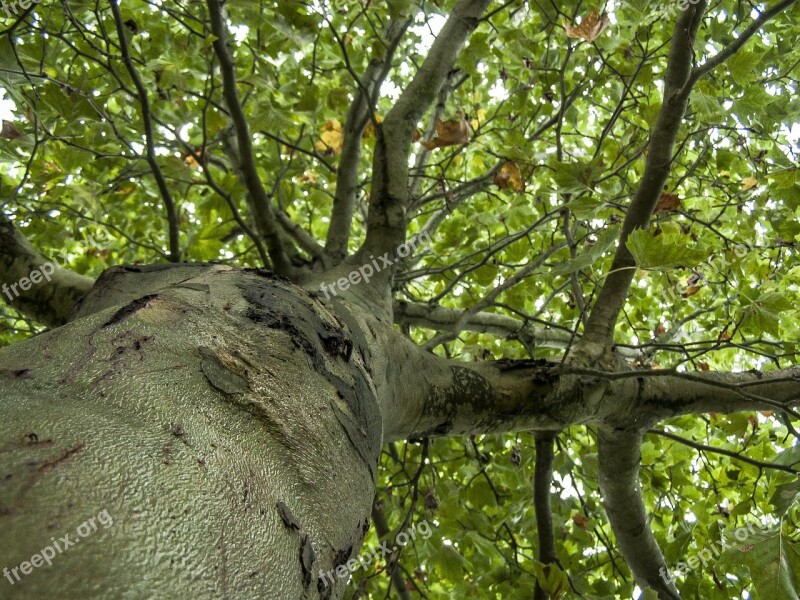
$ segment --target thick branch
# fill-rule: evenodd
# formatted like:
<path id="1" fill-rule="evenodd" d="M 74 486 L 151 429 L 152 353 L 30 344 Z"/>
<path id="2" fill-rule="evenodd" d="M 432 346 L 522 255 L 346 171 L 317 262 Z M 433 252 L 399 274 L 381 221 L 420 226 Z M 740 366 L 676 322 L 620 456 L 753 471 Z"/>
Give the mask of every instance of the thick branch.
<path id="1" fill-rule="evenodd" d="M 29 317 L 45 325 L 52 327 L 60 326 L 67 322 L 76 304 L 93 286 L 93 280 L 62 268 L 54 261 L 50 260 L 36 250 L 16 229 L 4 214 L 0 212 L 0 281 L 3 299 L 17 310 Z"/>
<path id="2" fill-rule="evenodd" d="M 636 228 L 646 228 L 662 192 L 669 173 L 676 139 L 687 108 L 691 87 L 691 77 L 694 54 L 694 42 L 707 3 L 702 0 L 697 5 L 684 11 L 679 18 L 674 32 L 666 74 L 663 104 L 652 134 L 644 175 L 626 216 L 616 254 L 611 269 L 590 315 L 582 345 L 590 356 L 596 356 L 611 345 L 616 322 L 628 293 L 635 270 L 635 260 L 625 244 L 629 236 Z"/>
<path id="3" fill-rule="evenodd" d="M 667 571 L 663 555 L 650 528 L 641 490 L 639 473 L 642 432 L 631 430 L 614 431 L 601 429 L 598 433 L 599 482 L 609 520 L 615 534 L 621 553 L 634 575 L 637 584 L 642 588 L 650 588 L 656 591 L 662 600 L 680 599 L 677 589 L 659 574 Z"/>
<path id="4" fill-rule="evenodd" d="M 800 403 L 800 367 L 766 372 L 724 373 L 678 373 L 667 371 L 643 371 L 621 370 L 616 372 L 576 368 L 559 362 L 529 361 L 462 362 L 443 359 L 423 351 L 385 323 L 386 330 L 375 333 L 391 351 L 391 358 L 384 366 L 390 392 L 382 409 L 385 441 L 442 436 L 549 430 L 554 431 L 578 424 L 624 429 L 634 425 L 646 428 L 659 421 L 681 415 L 713 413 L 725 414 L 769 410 L 795 416 L 793 408 Z M 418 383 L 414 387 L 407 384 L 410 379 Z"/>
<path id="5" fill-rule="evenodd" d="M 326 241 L 326 250 L 337 263 L 347 256 L 348 244 L 358 189 L 359 165 L 361 157 L 364 131 L 373 118 L 375 100 L 390 69 L 397 48 L 410 23 L 409 19 L 404 21 L 392 21 L 387 28 L 386 36 L 389 41 L 383 58 L 372 60 L 364 73 L 359 89 L 348 113 L 343 132 L 343 143 L 340 163 L 338 168 L 334 203 Z"/>
<path id="6" fill-rule="evenodd" d="M 537 523 L 538 549 L 538 561 L 546 566 L 557 562 L 551 503 L 550 497 L 553 474 L 555 433 L 549 432 L 544 432 L 536 435 L 536 460 L 534 480 L 534 505 Z M 546 600 L 549 596 L 540 586 L 537 580 L 534 596 L 534 600 Z"/>
<path id="7" fill-rule="evenodd" d="M 476 28 L 481 17 L 492 0 L 459 0 L 454 7 L 451 15 L 434 42 L 429 53 L 419 70 L 378 129 L 373 167 L 372 194 L 368 219 L 367 237 L 361 253 L 365 256 L 371 253 L 377 255 L 392 251 L 405 240 L 409 191 L 409 167 L 408 163 L 413 135 L 419 120 L 437 96 L 470 33 Z M 391 269 L 382 273 L 386 281 L 393 274 Z"/>
<path id="8" fill-rule="evenodd" d="M 228 34 L 219 0 L 207 0 L 212 32 L 215 38 L 213 42 L 214 51 L 220 63 L 220 70 L 223 82 L 223 95 L 231 117 L 235 134 L 237 148 L 238 166 L 251 199 L 255 222 L 259 232 L 265 239 L 274 270 L 281 275 L 290 275 L 293 270 L 286 255 L 279 232 L 276 226 L 275 217 L 270 196 L 266 191 L 258 175 L 249 127 L 238 94 L 235 65 L 228 46 Z"/>
<path id="9" fill-rule="evenodd" d="M 713 57 L 694 69 L 690 81 L 692 86 L 702 77 L 723 63 L 734 55 L 769 21 L 782 12 L 789 8 L 799 0 L 784 0 L 766 10 L 729 45 Z"/>

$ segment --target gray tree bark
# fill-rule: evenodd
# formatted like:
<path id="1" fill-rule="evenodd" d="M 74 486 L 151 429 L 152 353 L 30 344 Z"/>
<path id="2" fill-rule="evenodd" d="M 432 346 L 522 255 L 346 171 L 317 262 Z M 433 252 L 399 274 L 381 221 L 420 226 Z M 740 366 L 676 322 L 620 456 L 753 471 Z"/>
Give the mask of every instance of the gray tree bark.
<path id="1" fill-rule="evenodd" d="M 339 598 L 347 579 L 319 576 L 349 561 L 360 546 L 368 526 L 381 440 L 381 424 L 368 347 L 355 322 L 334 315 L 305 291 L 264 272 L 234 270 L 221 267 L 187 266 L 141 273 L 115 269 L 104 277 L 79 310 L 86 317 L 0 352 L 3 420 L 0 432 L 0 534 L 3 561 L 15 582 L 2 585 L 5 598 L 47 598 L 56 593 L 67 598 L 187 598 Z M 65 535 L 79 542 L 58 551 L 46 568 L 10 571 Z M 81 538 L 75 528 L 105 510 L 114 524 Z M 112 291 L 137 297 L 119 306 L 108 306 Z"/>

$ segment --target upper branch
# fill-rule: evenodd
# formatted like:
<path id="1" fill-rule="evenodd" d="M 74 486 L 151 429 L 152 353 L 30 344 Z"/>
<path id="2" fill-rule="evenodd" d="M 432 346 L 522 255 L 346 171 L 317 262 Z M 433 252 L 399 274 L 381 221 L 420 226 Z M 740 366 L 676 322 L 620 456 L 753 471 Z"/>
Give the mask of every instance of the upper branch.
<path id="1" fill-rule="evenodd" d="M 799 0 L 784 0 L 765 11 L 749 26 L 727 47 L 701 65 L 694 68 L 691 77 L 691 82 L 692 86 L 698 80 L 724 62 L 735 54 L 770 20 L 796 3 Z"/>
<path id="2" fill-rule="evenodd" d="M 569 330 L 548 329 L 543 327 L 534 327 L 529 323 L 513 317 L 497 313 L 481 312 L 469 316 L 468 320 L 460 325 L 462 329 L 478 333 L 486 333 L 508 339 L 517 339 L 526 347 L 531 348 L 535 346 L 560 349 L 568 349 L 575 339 Z M 450 330 L 461 321 L 466 311 L 439 306 L 431 306 L 397 301 L 394 306 L 394 316 L 395 322 L 402 325 L 426 328 L 438 331 Z"/>
<path id="3" fill-rule="evenodd" d="M 388 25 L 386 34 L 389 41 L 384 56 L 372 60 L 365 71 L 358 91 L 348 113 L 343 132 L 343 139 L 341 159 L 338 169 L 334 202 L 326 243 L 326 250 L 337 263 L 346 258 L 358 188 L 359 163 L 361 156 L 362 138 L 367 125 L 372 120 L 375 100 L 385 79 L 389 72 L 396 51 L 410 23 L 410 20 L 400 21 L 394 20 Z"/>
<path id="4" fill-rule="evenodd" d="M 220 70 L 223 82 L 223 95 L 231 117 L 237 145 L 236 152 L 238 159 L 238 167 L 251 199 L 255 222 L 260 234 L 265 238 L 269 255 L 273 263 L 273 269 L 278 273 L 284 275 L 292 275 L 293 269 L 287 257 L 279 231 L 277 227 L 272 202 L 258 175 L 249 127 L 239 98 L 234 61 L 228 47 L 228 35 L 219 0 L 207 0 L 212 32 L 215 38 L 213 42 L 214 51 L 220 62 Z"/>
<path id="5" fill-rule="evenodd" d="M 170 262 L 180 262 L 180 241 L 179 237 L 180 225 L 176 206 L 157 161 L 155 151 L 155 141 L 152 124 L 152 113 L 146 89 L 134 65 L 130 54 L 124 25 L 118 6 L 118 0 L 111 0 L 110 4 L 119 41 L 121 55 L 126 68 L 135 86 L 141 110 L 146 143 L 146 159 L 152 171 L 167 212 L 169 231 Z"/>
<path id="6" fill-rule="evenodd" d="M 458 0 L 421 67 L 378 129 L 372 176 L 372 192 L 368 216 L 366 240 L 361 250 L 363 255 L 390 252 L 405 240 L 409 191 L 409 158 L 413 135 L 419 120 L 436 98 L 469 35 L 477 26 L 491 0 Z M 385 272 L 384 277 L 390 277 L 392 272 Z"/>
<path id="7" fill-rule="evenodd" d="M 694 57 L 694 42 L 707 4 L 705 0 L 701 0 L 697 5 L 689 8 L 679 16 L 673 37 L 665 79 L 665 87 L 662 107 L 651 137 L 645 171 L 635 196 L 627 212 L 613 264 L 590 314 L 583 340 L 579 347 L 589 356 L 598 356 L 613 343 L 614 327 L 629 291 L 635 270 L 635 260 L 625 244 L 634 229 L 647 227 L 668 176 L 676 139 L 686 111 L 692 86 L 691 76 Z"/>

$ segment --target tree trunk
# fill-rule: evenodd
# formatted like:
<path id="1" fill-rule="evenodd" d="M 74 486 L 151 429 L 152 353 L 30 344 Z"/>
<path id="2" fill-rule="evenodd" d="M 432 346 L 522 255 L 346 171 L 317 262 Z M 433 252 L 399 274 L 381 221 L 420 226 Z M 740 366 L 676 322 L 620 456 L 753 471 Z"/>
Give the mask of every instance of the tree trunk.
<path id="1" fill-rule="evenodd" d="M 381 424 L 366 343 L 351 317 L 331 314 L 312 294 L 266 272 L 190 265 L 176 268 L 119 268 L 107 272 L 80 308 L 82 319 L 0 351 L 3 417 L 0 433 L 0 531 L 9 581 L 3 596 L 11 598 L 51 597 L 55 589 L 67 598 L 147 597 L 338 598 L 348 579 L 328 572 L 345 564 L 360 546 L 368 526 L 381 440 Z M 52 565 L 38 569 L 46 555 Z"/>

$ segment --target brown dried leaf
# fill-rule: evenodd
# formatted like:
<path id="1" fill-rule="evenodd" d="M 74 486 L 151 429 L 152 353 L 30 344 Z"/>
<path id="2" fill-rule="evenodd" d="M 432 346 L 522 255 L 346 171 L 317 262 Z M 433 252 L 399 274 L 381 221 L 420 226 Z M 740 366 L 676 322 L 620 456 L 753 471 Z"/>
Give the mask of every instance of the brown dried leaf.
<path id="1" fill-rule="evenodd" d="M 310 171 L 305 171 L 299 178 L 300 183 L 311 185 L 318 183 L 318 177 L 315 173 Z"/>
<path id="2" fill-rule="evenodd" d="M 2 124 L 2 130 L 0 130 L 0 138 L 10 140 L 17 139 L 22 136 L 21 132 L 17 128 L 12 122 L 3 119 Z"/>
<path id="3" fill-rule="evenodd" d="M 459 111 L 457 114 L 458 118 L 454 120 L 443 121 L 437 119 L 436 128 L 436 136 L 434 139 L 422 142 L 423 147 L 429 151 L 434 149 L 465 144 L 469 143 L 471 136 L 469 124 L 465 118 L 463 112 Z"/>
<path id="4" fill-rule="evenodd" d="M 681 208 L 682 201 L 678 195 L 665 192 L 663 192 L 655 208 L 655 213 L 668 212 L 674 212 Z"/>
<path id="5" fill-rule="evenodd" d="M 522 175 L 518 166 L 515 162 L 509 160 L 494 177 L 494 182 L 501 190 L 510 188 L 518 192 L 524 192 L 525 188 L 525 184 L 522 179 Z"/>
<path id="6" fill-rule="evenodd" d="M 590 521 L 590 519 L 580 513 L 572 514 L 572 520 L 575 525 L 581 529 L 585 531 L 586 530 L 586 526 Z"/>
<path id="7" fill-rule="evenodd" d="M 581 20 L 581 23 L 576 27 L 564 24 L 565 32 L 569 38 L 582 39 L 588 42 L 593 42 L 603 33 L 610 23 L 610 19 L 608 13 L 604 12 L 598 17 L 597 12 L 593 10 Z"/>
<path id="8" fill-rule="evenodd" d="M 690 285 L 682 295 L 683 298 L 689 298 L 697 294 L 701 289 L 699 286 L 691 285 Z"/>

